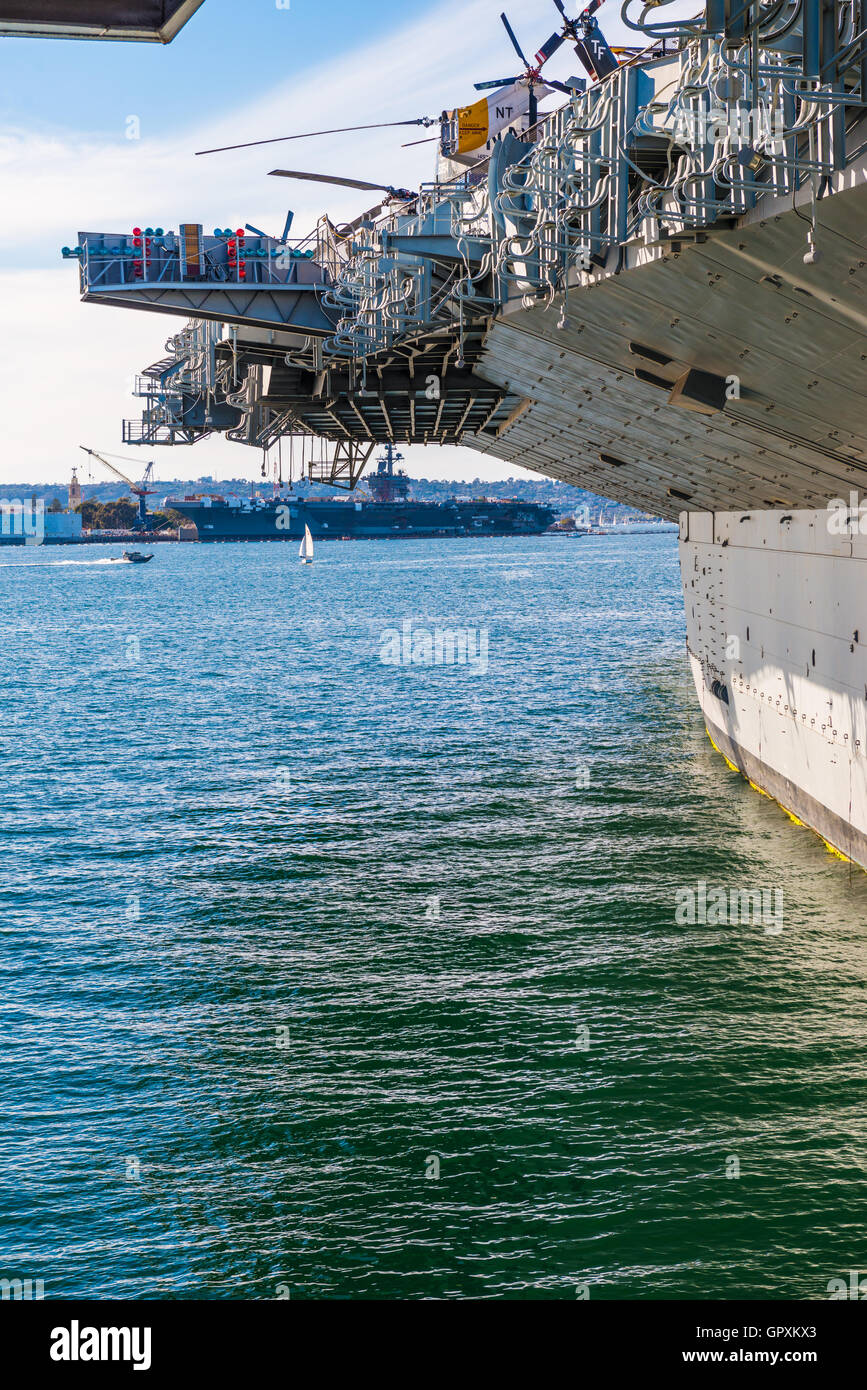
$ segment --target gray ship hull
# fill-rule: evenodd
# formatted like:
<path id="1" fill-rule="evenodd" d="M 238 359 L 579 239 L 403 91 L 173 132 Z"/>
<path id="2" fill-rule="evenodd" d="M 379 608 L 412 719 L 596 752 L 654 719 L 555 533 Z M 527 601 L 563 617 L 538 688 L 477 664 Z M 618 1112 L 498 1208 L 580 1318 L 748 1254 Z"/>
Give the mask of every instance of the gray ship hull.
<path id="1" fill-rule="evenodd" d="M 171 500 L 169 504 L 197 527 L 200 541 L 301 541 L 306 524 L 316 540 L 339 539 L 394 539 L 446 537 L 540 535 L 556 519 L 552 509 L 533 503 L 479 501 L 438 503 L 393 502 L 377 503 L 345 501 L 283 500 L 233 505 L 217 499 Z"/>

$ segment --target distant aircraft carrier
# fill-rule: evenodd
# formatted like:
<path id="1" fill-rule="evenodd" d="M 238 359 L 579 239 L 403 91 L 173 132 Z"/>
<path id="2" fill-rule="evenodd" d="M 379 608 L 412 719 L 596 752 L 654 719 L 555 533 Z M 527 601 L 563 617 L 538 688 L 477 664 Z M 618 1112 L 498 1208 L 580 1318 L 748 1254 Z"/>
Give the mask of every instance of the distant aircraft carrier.
<path id="1" fill-rule="evenodd" d="M 651 46 L 613 56 L 593 17 L 598 0 L 573 21 L 557 1 L 564 23 L 519 75 L 442 119 L 437 178 L 417 190 L 383 189 L 379 207 L 344 228 L 324 218 L 303 242 L 238 228 L 206 233 L 199 223 L 83 234 L 64 254 L 79 261 L 83 299 L 188 318 L 138 384 L 144 418 L 124 427 L 127 443 L 190 443 L 215 431 L 265 451 L 290 438 L 307 477 L 351 487 L 378 443 L 460 443 L 671 519 L 678 516 L 689 655 L 708 732 L 727 760 L 843 854 L 867 865 L 867 622 L 861 598 L 867 573 L 865 366 L 867 362 L 867 19 L 864 0 L 710 0 L 693 21 L 664 20 L 664 3 L 621 12 Z M 553 115 L 536 119 L 544 63 L 563 42 L 571 42 L 591 81 L 559 84 L 567 100 Z"/>
<path id="2" fill-rule="evenodd" d="M 352 499 L 301 496 L 277 491 L 273 497 L 232 498 L 211 494 L 166 498 L 165 506 L 179 512 L 195 525 L 201 542 L 242 541 L 285 541 L 303 538 L 306 527 L 316 539 L 407 539 L 440 537 L 463 538 L 540 534 L 553 524 L 557 514 L 551 508 L 532 502 L 480 498 L 437 501 L 412 500 L 409 495 L 410 479 L 394 465 L 402 459 L 389 444 L 367 481 L 368 495 L 356 493 Z"/>

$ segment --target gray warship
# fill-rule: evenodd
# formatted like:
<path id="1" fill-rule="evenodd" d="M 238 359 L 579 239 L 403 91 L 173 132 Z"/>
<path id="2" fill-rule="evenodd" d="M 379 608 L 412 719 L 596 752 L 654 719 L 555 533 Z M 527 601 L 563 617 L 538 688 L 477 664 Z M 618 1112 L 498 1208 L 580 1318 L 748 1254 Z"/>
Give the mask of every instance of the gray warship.
<path id="1" fill-rule="evenodd" d="M 555 510 L 537 503 L 507 500 L 453 498 L 441 502 L 412 500 L 409 477 L 397 466 L 403 457 L 389 444 L 366 481 L 368 489 L 345 500 L 335 496 L 309 497 L 276 490 L 273 496 L 230 499 L 220 495 L 168 497 L 165 505 L 182 514 L 197 527 L 200 542 L 297 540 L 305 535 L 305 526 L 316 539 L 404 539 L 539 535 L 556 520 Z"/>

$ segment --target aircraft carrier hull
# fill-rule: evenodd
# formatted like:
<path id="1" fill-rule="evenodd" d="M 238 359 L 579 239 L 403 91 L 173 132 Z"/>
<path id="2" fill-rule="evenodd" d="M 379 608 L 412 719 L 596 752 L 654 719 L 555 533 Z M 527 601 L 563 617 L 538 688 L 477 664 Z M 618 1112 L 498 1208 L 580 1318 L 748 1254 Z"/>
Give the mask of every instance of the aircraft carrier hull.
<path id="1" fill-rule="evenodd" d="M 535 503 L 485 502 L 414 503 L 410 502 L 377 503 L 342 501 L 281 501 L 243 507 L 214 499 L 209 503 L 170 499 L 170 505 L 196 525 L 200 541 L 300 541 L 307 525 L 315 539 L 396 539 L 436 537 L 539 535 L 551 525 L 556 515 L 551 509 Z"/>
<path id="2" fill-rule="evenodd" d="M 685 512 L 680 519 L 680 560 L 686 610 L 688 654 L 707 732 L 720 753 L 756 787 L 821 836 L 831 849 L 867 867 L 867 636 L 862 597 L 867 576 L 867 535 L 861 535 L 858 518 L 843 531 L 839 508 L 811 511 Z"/>

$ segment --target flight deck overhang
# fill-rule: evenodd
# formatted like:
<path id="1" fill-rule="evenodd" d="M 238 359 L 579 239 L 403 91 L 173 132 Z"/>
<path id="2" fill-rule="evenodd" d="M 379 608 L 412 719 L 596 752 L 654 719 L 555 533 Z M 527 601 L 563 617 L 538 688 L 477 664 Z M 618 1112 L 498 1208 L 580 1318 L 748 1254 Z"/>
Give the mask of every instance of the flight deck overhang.
<path id="1" fill-rule="evenodd" d="M 142 310 L 260 329 L 286 329 L 309 336 L 324 336 L 334 332 L 335 323 L 325 314 L 313 285 L 277 285 L 249 288 L 239 286 L 227 287 L 163 282 L 151 285 L 112 286 L 87 290 L 82 295 L 83 302 L 108 304 L 117 307 Z"/>
<path id="2" fill-rule="evenodd" d="M 170 43 L 205 0 L 0 0 L 0 36 L 94 39 Z"/>

